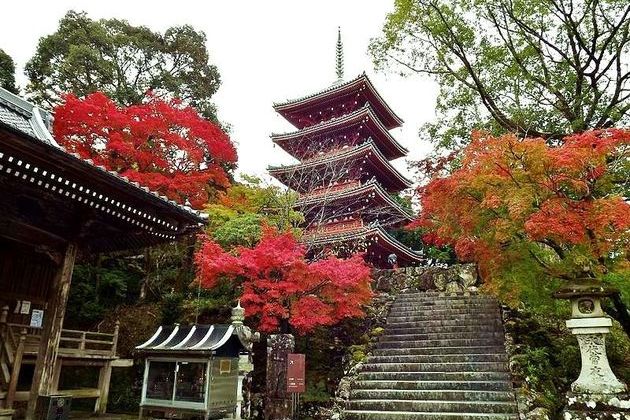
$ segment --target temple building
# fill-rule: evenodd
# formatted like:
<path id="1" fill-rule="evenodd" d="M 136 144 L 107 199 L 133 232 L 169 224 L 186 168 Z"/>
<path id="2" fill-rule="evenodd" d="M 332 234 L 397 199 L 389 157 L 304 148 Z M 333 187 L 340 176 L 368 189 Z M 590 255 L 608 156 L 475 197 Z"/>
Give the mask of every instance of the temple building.
<path id="1" fill-rule="evenodd" d="M 0 230 L 0 418 L 25 417 L 29 419 L 42 418 L 53 403 L 53 396 L 60 394 L 76 398 L 91 398 L 95 400 L 94 410 L 102 414 L 107 406 L 109 384 L 112 368 L 128 366 L 117 354 L 118 328 L 113 331 L 82 331 L 66 329 L 63 324 L 75 260 L 82 255 L 136 249 L 174 241 L 194 233 L 206 222 L 202 214 L 188 207 L 180 205 L 90 161 L 68 153 L 58 145 L 49 130 L 52 115 L 0 87 Z M 60 375 L 64 368 L 74 366 L 99 368 L 98 384 L 93 388 L 60 389 Z"/>
<path id="2" fill-rule="evenodd" d="M 343 53 L 340 33 L 337 42 L 337 79 L 333 85 L 321 91 L 301 98 L 274 104 L 274 109 L 295 127 L 295 131 L 271 136 L 273 142 L 299 161 L 298 164 L 270 167 L 268 172 L 285 185 L 298 193 L 297 209 L 305 215 L 303 241 L 308 245 L 310 254 L 314 258 L 331 253 L 344 257 L 359 252 L 364 252 L 367 260 L 377 267 L 390 267 L 395 263 L 403 266 L 414 265 L 421 261 L 421 255 L 405 246 L 387 233 L 387 229 L 398 227 L 412 220 L 413 215 L 396 200 L 396 194 L 410 187 L 412 183 L 396 170 L 389 161 L 405 156 L 408 152 L 388 131 L 401 126 L 402 122 L 377 91 L 365 73 L 347 82 L 343 78 Z"/>

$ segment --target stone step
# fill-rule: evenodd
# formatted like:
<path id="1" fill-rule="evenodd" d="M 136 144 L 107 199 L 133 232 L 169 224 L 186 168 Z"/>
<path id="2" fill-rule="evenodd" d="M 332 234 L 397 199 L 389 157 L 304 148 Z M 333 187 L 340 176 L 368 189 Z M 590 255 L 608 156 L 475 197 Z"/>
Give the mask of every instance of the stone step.
<path id="1" fill-rule="evenodd" d="M 477 381 L 472 380 L 458 381 L 450 380 L 446 381 L 406 380 L 363 380 L 354 382 L 353 389 L 374 389 L 397 390 L 442 390 L 446 389 L 455 390 L 488 391 L 512 391 L 511 382 L 503 381 L 481 380 Z"/>
<path id="2" fill-rule="evenodd" d="M 507 363 L 503 362 L 449 362 L 437 363 L 425 362 L 419 363 L 415 362 L 403 363 L 397 363 L 366 363 L 362 365 L 360 372 L 507 372 L 508 368 Z"/>
<path id="3" fill-rule="evenodd" d="M 351 391 L 350 399 L 366 399 L 419 400 L 445 400 L 468 401 L 500 401 L 515 402 L 514 392 L 504 391 L 463 390 L 442 389 L 438 390 L 422 390 L 388 389 L 359 389 Z"/>
<path id="4" fill-rule="evenodd" d="M 503 334 L 503 326 L 498 322 L 490 324 L 470 325 L 449 325 L 445 326 L 437 325 L 411 326 L 404 326 L 400 327 L 388 326 L 386 334 L 414 334 L 429 333 L 438 331 L 443 332 L 480 332 L 484 331 L 491 332 L 499 332 Z"/>
<path id="5" fill-rule="evenodd" d="M 372 352 L 375 356 L 398 355 L 437 355 L 444 354 L 491 353 L 504 353 L 506 348 L 502 345 L 488 346 L 463 346 L 441 347 L 428 347 L 406 348 L 386 348 L 376 349 Z"/>
<path id="6" fill-rule="evenodd" d="M 500 324 L 500 320 L 497 318 L 492 319 L 492 318 L 470 317 L 466 320 L 450 319 L 426 319 L 407 321 L 391 321 L 387 322 L 387 328 L 423 327 L 431 326 L 437 328 L 452 326 L 474 326 L 495 325 Z"/>
<path id="7" fill-rule="evenodd" d="M 365 410 L 345 410 L 343 420 L 518 420 L 519 418 L 517 414 L 497 413 L 463 413 L 441 412 L 417 412 L 389 411 L 385 413 L 381 411 Z"/>
<path id="8" fill-rule="evenodd" d="M 363 371 L 358 373 L 358 380 L 411 380 L 434 381 L 487 381 L 510 380 L 510 376 L 508 372 L 431 372 L 371 372 Z"/>
<path id="9" fill-rule="evenodd" d="M 424 312 L 420 312 L 413 314 L 406 315 L 390 314 L 387 318 L 387 323 L 418 321 L 443 320 L 457 320 L 461 322 L 470 319 L 477 321 L 485 320 L 485 321 L 490 322 L 494 320 L 499 316 L 498 313 L 479 313 L 475 312 L 469 313 L 454 313 L 446 311 L 447 312 L 436 314 L 432 314 Z"/>
<path id="10" fill-rule="evenodd" d="M 424 363 L 429 362 L 438 363 L 461 362 L 507 362 L 508 359 L 506 353 L 499 353 L 477 354 L 473 353 L 453 354 L 440 354 L 420 355 L 407 354 L 403 355 L 390 355 L 368 356 L 366 363 Z"/>
<path id="11" fill-rule="evenodd" d="M 486 331 L 478 331 L 474 332 L 470 331 L 466 332 L 435 332 L 416 334 L 412 333 L 398 334 L 392 334 L 387 332 L 380 337 L 380 341 L 384 342 L 389 341 L 410 341 L 433 340 L 437 340 L 454 339 L 458 338 L 463 339 L 472 339 L 476 338 L 481 339 L 504 339 L 504 335 L 503 331 L 498 332 Z"/>
<path id="12" fill-rule="evenodd" d="M 411 316 L 420 314 L 425 315 L 437 316 L 445 314 L 461 315 L 480 314 L 497 316 L 500 312 L 497 307 L 479 307 L 475 308 L 465 307 L 452 308 L 437 307 L 430 309 L 420 309 L 412 308 L 402 309 L 390 308 L 388 316 Z"/>
<path id="13" fill-rule="evenodd" d="M 452 412 L 465 413 L 469 412 L 473 413 L 477 412 L 494 413 L 517 413 L 515 402 L 499 401 L 462 401 L 440 400 L 395 400 L 367 399 L 365 400 L 351 400 L 347 402 L 347 409 L 351 410 L 396 411 L 433 412 Z"/>
<path id="14" fill-rule="evenodd" d="M 494 338 L 488 338 L 470 339 L 466 338 L 462 339 L 438 339 L 416 340 L 392 341 L 380 341 L 376 344 L 376 348 L 415 348 L 438 347 L 464 347 L 469 346 L 473 347 L 495 345 L 493 346 L 503 345 L 503 338 Z"/>
<path id="15" fill-rule="evenodd" d="M 474 302 L 477 301 L 496 301 L 495 299 L 489 296 L 485 295 L 472 294 L 468 295 L 459 294 L 455 295 L 437 294 L 403 294 L 396 298 L 395 302 L 445 302 L 468 301 Z"/>
<path id="16" fill-rule="evenodd" d="M 391 306 L 391 310 L 423 310 L 446 309 L 476 308 L 485 308 L 498 309 L 499 307 L 496 301 L 490 300 L 485 301 L 476 301 L 446 302 L 441 302 L 437 301 L 429 302 L 396 302 Z"/>

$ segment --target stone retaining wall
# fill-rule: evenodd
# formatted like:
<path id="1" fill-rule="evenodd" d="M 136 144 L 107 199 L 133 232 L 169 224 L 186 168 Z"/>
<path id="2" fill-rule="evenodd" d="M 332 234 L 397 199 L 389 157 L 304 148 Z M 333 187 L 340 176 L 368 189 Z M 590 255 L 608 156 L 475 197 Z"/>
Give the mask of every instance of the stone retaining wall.
<path id="1" fill-rule="evenodd" d="M 447 267 L 409 267 L 394 269 L 374 269 L 372 276 L 372 287 L 374 291 L 379 292 L 397 293 L 404 290 L 415 290 L 420 291 L 435 290 L 447 293 L 452 293 L 469 291 L 474 293 L 477 289 L 479 279 L 475 264 L 460 264 Z"/>

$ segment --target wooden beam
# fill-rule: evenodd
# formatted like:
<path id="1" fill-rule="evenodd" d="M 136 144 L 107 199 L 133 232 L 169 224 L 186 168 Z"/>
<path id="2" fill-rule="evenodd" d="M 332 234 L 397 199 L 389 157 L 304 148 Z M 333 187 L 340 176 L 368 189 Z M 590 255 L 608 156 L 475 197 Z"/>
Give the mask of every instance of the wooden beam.
<path id="1" fill-rule="evenodd" d="M 51 290 L 51 297 L 49 308 L 44 316 L 44 322 L 40 345 L 33 378 L 26 416 L 27 420 L 34 418 L 39 397 L 51 395 L 55 389 L 54 378 L 59 344 L 70 286 L 74 264 L 77 252 L 77 245 L 70 242 L 65 251 L 63 261 L 55 277 L 53 286 Z"/>

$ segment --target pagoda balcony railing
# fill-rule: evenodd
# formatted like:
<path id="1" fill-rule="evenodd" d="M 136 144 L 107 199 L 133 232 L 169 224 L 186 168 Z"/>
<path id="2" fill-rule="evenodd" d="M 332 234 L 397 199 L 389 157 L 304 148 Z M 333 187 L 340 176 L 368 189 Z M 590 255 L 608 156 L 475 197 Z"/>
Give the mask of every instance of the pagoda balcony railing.
<path id="1" fill-rule="evenodd" d="M 316 236 L 347 231 L 353 230 L 364 226 L 363 220 L 359 218 L 360 219 L 352 219 L 329 223 L 317 226 L 307 229 L 304 235 L 306 237 Z"/>
<path id="2" fill-rule="evenodd" d="M 351 181 L 343 182 L 328 186 L 316 188 L 307 193 L 301 195 L 300 198 L 309 198 L 313 197 L 322 196 L 333 193 L 343 190 L 357 187 L 361 186 L 361 180 L 353 180 Z"/>

